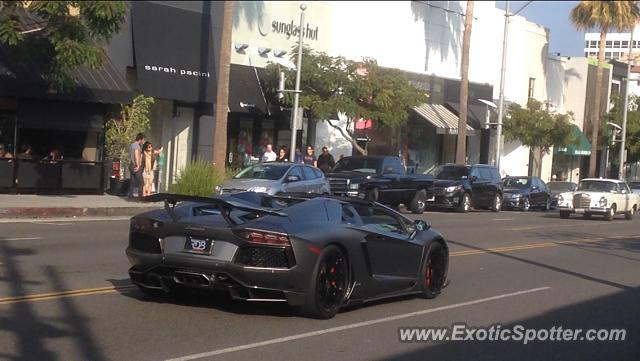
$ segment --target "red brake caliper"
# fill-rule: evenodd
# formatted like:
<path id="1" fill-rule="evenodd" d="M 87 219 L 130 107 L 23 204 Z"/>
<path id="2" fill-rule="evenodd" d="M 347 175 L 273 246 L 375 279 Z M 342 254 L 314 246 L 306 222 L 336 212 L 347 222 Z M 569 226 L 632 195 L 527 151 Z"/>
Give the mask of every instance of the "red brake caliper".
<path id="1" fill-rule="evenodd" d="M 428 265 L 427 263 L 426 271 L 426 275 L 425 273 L 426 279 L 426 287 L 429 288 L 431 283 L 431 275 L 432 271 L 431 262 L 430 259 Z"/>

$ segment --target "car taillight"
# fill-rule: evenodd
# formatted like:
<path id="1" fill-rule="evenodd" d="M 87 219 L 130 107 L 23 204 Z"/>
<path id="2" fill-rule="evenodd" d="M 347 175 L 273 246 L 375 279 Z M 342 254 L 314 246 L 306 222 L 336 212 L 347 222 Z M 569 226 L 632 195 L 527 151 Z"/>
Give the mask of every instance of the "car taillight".
<path id="1" fill-rule="evenodd" d="M 240 236 L 245 239 L 250 243 L 267 245 L 286 246 L 291 246 L 288 236 L 280 234 L 260 231 L 251 230 L 247 230 L 240 233 Z"/>

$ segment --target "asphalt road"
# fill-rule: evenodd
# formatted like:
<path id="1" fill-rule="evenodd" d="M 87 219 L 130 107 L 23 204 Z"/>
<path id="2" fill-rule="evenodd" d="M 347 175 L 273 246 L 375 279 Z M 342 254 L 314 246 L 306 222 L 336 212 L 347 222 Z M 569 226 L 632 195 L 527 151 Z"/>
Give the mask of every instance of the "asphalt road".
<path id="1" fill-rule="evenodd" d="M 331 320 L 314 320 L 298 317 L 280 304 L 236 303 L 214 294 L 198 294 L 158 301 L 148 299 L 129 284 L 127 274 L 128 264 L 124 252 L 127 242 L 128 222 L 124 220 L 0 223 L 0 359 L 15 360 L 165 360 L 169 359 L 264 360 L 428 360 L 640 360 L 640 219 L 627 221 L 621 216 L 612 222 L 595 219 L 588 221 L 578 217 L 567 220 L 560 219 L 555 212 L 492 212 L 479 211 L 464 215 L 453 213 L 426 213 L 421 217 L 443 232 L 451 246 L 450 284 L 436 300 L 425 300 L 412 297 L 390 300 L 343 311 Z M 399 342 L 399 327 L 446 327 L 460 323 L 475 326 L 501 325 L 502 329 L 519 325 L 533 329 L 549 329 L 560 326 L 566 329 L 626 329 L 626 341 L 588 342 L 535 341 L 526 345 L 513 341 L 454 341 L 434 343 Z"/>

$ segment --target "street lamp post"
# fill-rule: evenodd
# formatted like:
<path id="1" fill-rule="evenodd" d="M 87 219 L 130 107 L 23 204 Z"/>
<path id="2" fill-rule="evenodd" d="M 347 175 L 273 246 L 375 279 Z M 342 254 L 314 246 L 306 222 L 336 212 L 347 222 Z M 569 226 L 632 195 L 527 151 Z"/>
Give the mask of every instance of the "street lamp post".
<path id="1" fill-rule="evenodd" d="M 619 179 L 624 181 L 624 162 L 625 148 L 626 132 L 627 120 L 628 106 L 629 90 L 631 70 L 631 61 L 633 45 L 633 34 L 635 27 L 631 31 L 627 64 L 626 81 L 624 99 L 623 117 L 622 124 L 620 145 L 619 164 Z"/>
<path id="2" fill-rule="evenodd" d="M 299 38 L 297 61 L 296 77 L 294 95 L 291 136 L 290 151 L 290 161 L 294 163 L 296 152 L 296 143 L 298 123 L 302 119 L 298 119 L 298 113 L 300 90 L 301 67 L 303 47 L 303 32 L 304 26 L 306 5 L 301 3 L 300 7 L 301 13 L 300 17 Z"/>

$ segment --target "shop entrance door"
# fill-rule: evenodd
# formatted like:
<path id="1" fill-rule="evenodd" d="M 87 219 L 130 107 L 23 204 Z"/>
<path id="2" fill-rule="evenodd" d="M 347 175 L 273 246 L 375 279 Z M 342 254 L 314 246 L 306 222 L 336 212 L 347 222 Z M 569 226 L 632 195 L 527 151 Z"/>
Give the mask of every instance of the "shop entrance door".
<path id="1" fill-rule="evenodd" d="M 169 161 L 170 168 L 169 175 L 169 184 L 174 183 L 178 178 L 180 173 L 187 165 L 191 161 L 192 147 L 192 143 L 194 112 L 194 108 L 184 107 L 177 107 L 175 116 L 172 123 L 172 135 L 169 143 L 171 159 Z"/>
<path id="2" fill-rule="evenodd" d="M 16 131 L 16 117 L 15 112 L 0 110 L 0 144 L 5 150 L 13 155 L 16 153 L 15 141 Z M 14 168 L 15 162 L 8 158 L 4 158 L 0 157 L 0 189 L 12 188 L 14 185 Z"/>

